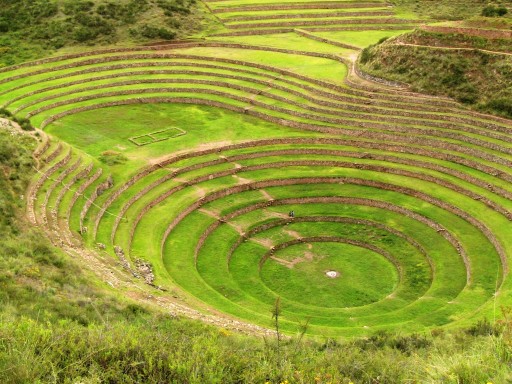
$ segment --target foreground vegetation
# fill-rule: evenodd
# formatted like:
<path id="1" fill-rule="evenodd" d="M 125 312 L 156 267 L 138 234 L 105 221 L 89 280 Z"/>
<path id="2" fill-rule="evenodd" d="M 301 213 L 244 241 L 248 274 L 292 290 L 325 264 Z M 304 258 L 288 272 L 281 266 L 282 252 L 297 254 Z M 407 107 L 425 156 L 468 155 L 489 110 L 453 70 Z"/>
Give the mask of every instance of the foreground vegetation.
<path id="1" fill-rule="evenodd" d="M 502 336 L 472 336 L 463 332 L 438 336 L 406 336 L 378 334 L 367 339 L 341 343 L 328 340 L 321 342 L 304 341 L 300 343 L 296 340 L 282 342 L 279 351 L 275 341 L 266 341 L 235 336 L 188 321 L 159 317 L 149 313 L 85 327 L 62 319 L 59 324 L 46 324 L 25 318 L 0 325 L 0 371 L 4 383 L 105 383 L 257 383 L 397 383 L 504 383 L 511 379 L 509 349 Z"/>

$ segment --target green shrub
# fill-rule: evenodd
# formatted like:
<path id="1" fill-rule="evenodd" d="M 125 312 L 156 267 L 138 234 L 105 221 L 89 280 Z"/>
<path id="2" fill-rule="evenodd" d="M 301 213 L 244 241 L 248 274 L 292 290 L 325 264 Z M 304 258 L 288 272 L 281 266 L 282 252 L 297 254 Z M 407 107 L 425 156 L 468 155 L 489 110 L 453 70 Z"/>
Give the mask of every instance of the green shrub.
<path id="1" fill-rule="evenodd" d="M 491 335 L 495 336 L 499 335 L 499 330 L 492 324 L 491 324 L 487 318 L 483 318 L 485 319 L 480 320 L 475 324 L 466 330 L 466 333 L 472 336 L 491 336 Z"/>
<path id="2" fill-rule="evenodd" d="M 158 38 L 162 39 L 171 40 L 176 37 L 176 33 L 165 28 L 145 24 L 139 29 L 138 33 L 143 37 L 149 39 L 154 39 Z"/>
<path id="3" fill-rule="evenodd" d="M 478 91 L 476 87 L 472 84 L 466 81 L 465 83 L 456 88 L 452 92 L 452 96 L 461 102 L 467 104 L 475 104 L 478 100 Z"/>
<path id="4" fill-rule="evenodd" d="M 132 0 L 125 4 L 122 4 L 114 2 L 108 2 L 104 4 L 100 4 L 97 9 L 97 13 L 103 17 L 109 19 L 117 20 L 124 24 L 132 24 L 136 22 L 137 16 L 144 12 L 149 8 L 149 4 L 147 0 Z"/>
<path id="5" fill-rule="evenodd" d="M 493 99 L 489 101 L 486 105 L 486 107 L 498 113 L 498 114 L 502 115 L 506 117 L 512 118 L 512 99 L 504 97 L 500 97 L 500 98 Z"/>
<path id="6" fill-rule="evenodd" d="M 359 59 L 360 63 L 365 64 L 369 62 L 372 59 L 373 55 L 371 51 L 371 47 L 366 47 L 368 48 L 364 48 L 361 53 Z"/>
<path id="7" fill-rule="evenodd" d="M 177 13 L 180 14 L 190 14 L 190 6 L 195 3 L 195 0 L 158 0 L 157 4 L 160 8 L 164 10 L 164 14 L 167 16 L 172 16 Z"/>
<path id="8" fill-rule="evenodd" d="M 99 16 L 95 16 L 80 12 L 75 16 L 75 20 L 79 25 L 74 31 L 72 36 L 76 41 L 81 42 L 85 42 L 96 39 L 100 36 L 107 36 L 115 34 L 115 27 L 111 23 L 104 19 Z"/>
<path id="9" fill-rule="evenodd" d="M 0 116 L 3 116 L 9 118 L 12 116 L 12 113 L 8 110 L 4 108 L 0 108 Z"/>
<path id="10" fill-rule="evenodd" d="M 47 0 L 22 0 L 18 1 L 0 2 L 0 20 L 7 24 L 8 30 L 13 31 L 19 30 L 42 22 L 43 19 L 56 15 L 58 11 L 58 6 L 53 1 Z"/>
<path id="11" fill-rule="evenodd" d="M 487 17 L 500 17 L 505 15 L 508 13 L 508 9 L 502 6 L 499 6 L 489 5 L 485 7 L 484 7 L 482 11 L 481 15 Z"/>
<path id="12" fill-rule="evenodd" d="M 23 130 L 28 131 L 32 131 L 36 129 L 32 126 L 32 125 L 29 119 L 25 118 L 14 118 L 14 121 L 18 123 Z"/>
<path id="13" fill-rule="evenodd" d="M 387 36 L 380 38 L 378 42 L 377 41 L 376 45 L 379 45 L 383 43 L 389 39 L 389 37 Z"/>
<path id="14" fill-rule="evenodd" d="M 25 118 L 18 118 L 12 115 L 12 113 L 8 110 L 4 108 L 0 108 L 0 117 L 4 117 L 9 119 L 15 122 L 20 125 L 21 128 L 26 131 L 32 131 L 36 129 L 32 126 L 32 125 L 29 119 Z"/>
<path id="15" fill-rule="evenodd" d="M 73 15 L 79 12 L 87 12 L 91 11 L 94 7 L 94 2 L 86 0 L 71 0 L 73 1 L 68 1 L 64 3 L 63 8 L 63 13 L 67 15 Z"/>
<path id="16" fill-rule="evenodd" d="M 0 19 L 0 33 L 4 33 L 9 31 L 9 22 L 4 19 Z"/>
<path id="17" fill-rule="evenodd" d="M 127 157 L 120 153 L 115 151 L 110 150 L 102 153 L 100 157 L 99 160 L 107 165 L 111 166 L 125 163 L 128 159 Z"/>

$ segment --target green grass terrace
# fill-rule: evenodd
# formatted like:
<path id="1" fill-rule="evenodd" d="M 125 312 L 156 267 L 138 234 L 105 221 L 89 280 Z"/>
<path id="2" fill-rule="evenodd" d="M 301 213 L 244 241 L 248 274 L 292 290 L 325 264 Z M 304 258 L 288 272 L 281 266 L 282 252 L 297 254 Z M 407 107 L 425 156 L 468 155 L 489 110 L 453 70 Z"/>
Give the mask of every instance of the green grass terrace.
<path id="1" fill-rule="evenodd" d="M 287 1 L 278 2 L 262 1 L 253 2 L 225 0 L 217 1 L 206 1 L 207 6 L 227 30 L 218 32 L 215 36 L 235 36 L 286 33 L 292 32 L 296 29 L 304 29 L 308 31 L 378 30 L 409 29 L 421 21 L 408 18 L 397 17 L 392 7 L 385 1 Z"/>

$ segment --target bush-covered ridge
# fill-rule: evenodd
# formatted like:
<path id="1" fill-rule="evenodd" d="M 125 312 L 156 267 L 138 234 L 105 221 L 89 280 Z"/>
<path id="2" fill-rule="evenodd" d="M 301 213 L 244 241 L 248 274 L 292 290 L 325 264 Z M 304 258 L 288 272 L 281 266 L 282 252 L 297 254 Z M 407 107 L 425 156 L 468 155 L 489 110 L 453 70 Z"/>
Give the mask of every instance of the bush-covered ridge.
<path id="1" fill-rule="evenodd" d="M 386 78 L 410 84 L 415 91 L 437 95 L 449 96 L 478 110 L 510 118 L 512 117 L 512 62 L 510 54 L 510 40 L 489 39 L 452 34 L 440 34 L 422 31 L 419 31 L 366 48 L 362 53 L 359 62 L 363 70 L 378 77 Z"/>
<path id="2" fill-rule="evenodd" d="M 390 2 L 396 7 L 402 11 L 408 12 L 412 12 L 423 18 L 430 18 L 434 20 L 463 20 L 472 17 L 481 15 L 496 16 L 502 16 L 506 14 L 506 6 L 510 7 L 510 3 L 506 0 L 495 0 L 491 2 L 487 0 L 440 0 L 432 1 L 410 0 L 391 0 Z"/>
<path id="3" fill-rule="evenodd" d="M 392 41 L 393 44 L 406 44 L 421 45 L 435 47 L 466 48 L 507 53 L 512 53 L 512 45 L 509 39 L 502 38 L 490 39 L 478 36 L 472 36 L 459 33 L 437 33 L 419 29 L 412 32 L 395 37 Z"/>
<path id="4" fill-rule="evenodd" d="M 200 29 L 200 17 L 195 0 L 125 0 L 119 1 L 97 0 L 24 0 L 18 1 L 0 0 L 0 66 L 10 65 L 38 57 L 45 56 L 58 49 L 74 45 L 97 45 L 138 42 L 152 40 L 170 40 Z"/>

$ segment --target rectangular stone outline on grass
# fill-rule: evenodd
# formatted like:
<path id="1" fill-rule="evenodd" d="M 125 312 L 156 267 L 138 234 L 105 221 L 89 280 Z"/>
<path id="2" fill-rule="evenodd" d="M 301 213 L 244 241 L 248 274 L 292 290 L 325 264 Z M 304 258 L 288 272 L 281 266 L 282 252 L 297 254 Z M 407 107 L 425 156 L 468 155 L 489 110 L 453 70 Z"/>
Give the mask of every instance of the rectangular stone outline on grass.
<path id="1" fill-rule="evenodd" d="M 168 128 L 146 134 L 141 135 L 132 137 L 128 139 L 131 142 L 137 146 L 143 146 L 162 141 L 172 138 L 175 138 L 186 134 L 186 131 L 180 128 L 175 127 Z M 179 133 L 173 135 L 160 138 L 156 138 L 156 137 L 152 135 L 158 135 L 175 129 Z M 148 138 L 148 141 L 138 142 L 136 141 L 143 138 L 145 139 Z"/>

